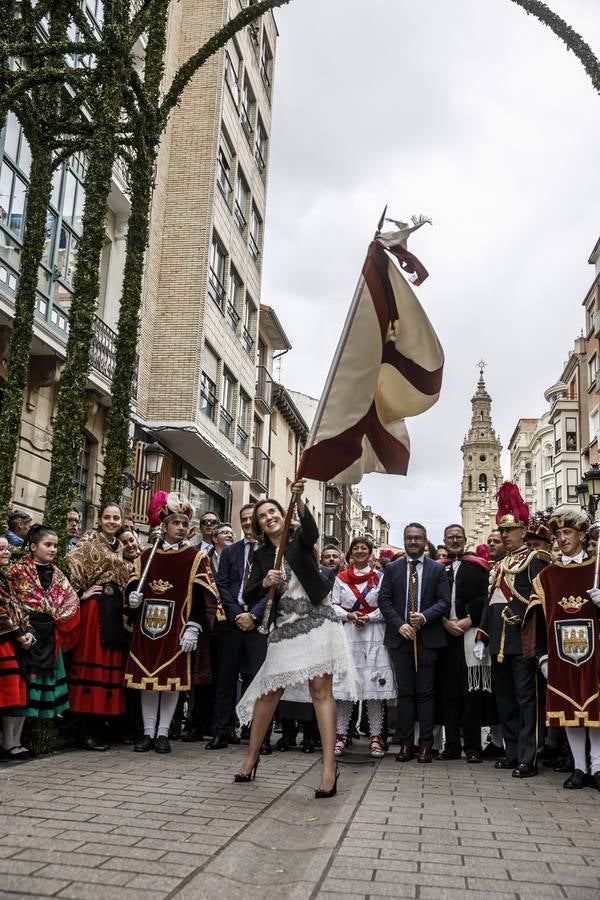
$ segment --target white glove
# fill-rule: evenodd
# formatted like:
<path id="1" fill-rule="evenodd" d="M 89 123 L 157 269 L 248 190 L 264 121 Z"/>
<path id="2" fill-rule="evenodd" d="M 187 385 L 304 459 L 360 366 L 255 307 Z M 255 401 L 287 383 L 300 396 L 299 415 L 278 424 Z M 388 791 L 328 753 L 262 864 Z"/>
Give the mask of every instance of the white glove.
<path id="1" fill-rule="evenodd" d="M 480 661 L 486 656 L 487 652 L 487 648 L 483 641 L 479 640 L 475 641 L 473 649 L 473 654 L 476 659 Z"/>
<path id="2" fill-rule="evenodd" d="M 589 595 L 593 603 L 598 607 L 600 607 L 600 588 L 592 588 L 587 591 L 588 595 Z"/>
<path id="3" fill-rule="evenodd" d="M 130 609 L 136 609 L 140 606 L 143 601 L 144 597 L 143 593 L 136 591 L 132 591 L 129 595 L 128 601 Z"/>
<path id="4" fill-rule="evenodd" d="M 548 658 L 546 657 L 540 661 L 540 669 L 543 676 L 547 681 L 548 675 Z"/>
<path id="5" fill-rule="evenodd" d="M 185 653 L 189 653 L 196 650 L 198 642 L 198 636 L 202 628 L 196 623 L 188 623 L 188 624 L 180 641 L 181 650 Z"/>

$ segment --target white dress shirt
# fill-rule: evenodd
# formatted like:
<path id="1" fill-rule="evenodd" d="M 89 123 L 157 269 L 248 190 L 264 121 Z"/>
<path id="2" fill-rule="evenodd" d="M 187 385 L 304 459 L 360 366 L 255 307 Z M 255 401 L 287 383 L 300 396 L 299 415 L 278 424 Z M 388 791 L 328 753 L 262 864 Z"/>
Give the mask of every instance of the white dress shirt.
<path id="1" fill-rule="evenodd" d="M 587 556 L 583 548 L 582 548 L 578 554 L 573 557 L 570 557 L 563 554 L 561 556 L 561 561 L 563 565 L 567 565 L 571 563 L 576 563 L 581 564 Z"/>

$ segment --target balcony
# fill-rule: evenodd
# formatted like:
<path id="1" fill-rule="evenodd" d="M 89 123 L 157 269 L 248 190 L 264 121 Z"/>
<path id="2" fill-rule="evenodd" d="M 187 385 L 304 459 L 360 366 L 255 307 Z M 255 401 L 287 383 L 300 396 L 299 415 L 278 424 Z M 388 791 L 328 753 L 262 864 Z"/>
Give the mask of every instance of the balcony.
<path id="1" fill-rule="evenodd" d="M 257 263 L 260 255 L 260 250 L 256 239 L 251 232 L 248 237 L 248 245 L 250 254 L 254 262 Z"/>
<path id="2" fill-rule="evenodd" d="M 218 166 L 217 181 L 218 186 L 225 201 L 228 205 L 233 191 L 233 188 L 227 172 L 225 168 L 219 160 Z"/>
<path id="3" fill-rule="evenodd" d="M 209 295 L 213 301 L 222 312 L 224 311 L 226 300 L 226 294 L 224 286 L 221 280 L 211 267 L 209 271 L 208 286 L 208 291 Z"/>
<path id="4" fill-rule="evenodd" d="M 251 122 L 250 114 L 247 108 L 242 104 L 240 114 L 240 120 L 242 128 L 244 132 L 249 143 L 250 143 L 253 133 L 253 128 Z"/>
<path id="5" fill-rule="evenodd" d="M 247 431 L 240 425 L 238 425 L 236 435 L 236 439 L 235 444 L 238 450 L 247 456 L 248 454 L 249 439 L 249 435 Z"/>
<path id="6" fill-rule="evenodd" d="M 273 384 L 272 378 L 265 366 L 261 365 L 257 367 L 257 377 L 255 395 L 255 406 L 260 409 L 266 414 L 270 414 L 272 406 Z"/>
<path id="7" fill-rule="evenodd" d="M 266 166 L 261 146 L 257 143 L 255 146 L 255 160 L 259 171 L 261 175 L 264 174 Z"/>
<path id="8" fill-rule="evenodd" d="M 220 410 L 219 425 L 219 429 L 229 440 L 233 440 L 233 424 L 234 422 L 233 417 L 229 411 L 225 407 L 221 407 Z"/>
<path id="9" fill-rule="evenodd" d="M 245 325 L 242 330 L 241 342 L 245 350 L 248 354 L 251 354 L 254 344 L 254 339 L 252 335 Z"/>
<path id="10" fill-rule="evenodd" d="M 252 465 L 251 484 L 261 492 L 268 493 L 269 487 L 270 457 L 260 448 L 252 447 Z"/>
<path id="11" fill-rule="evenodd" d="M 238 324 L 240 320 L 240 316 L 235 307 L 228 299 L 227 304 L 226 318 L 231 329 L 234 333 L 237 333 Z"/>
<path id="12" fill-rule="evenodd" d="M 234 206 L 233 214 L 237 224 L 239 231 L 243 234 L 246 227 L 247 222 L 243 212 L 241 206 L 236 199 Z"/>

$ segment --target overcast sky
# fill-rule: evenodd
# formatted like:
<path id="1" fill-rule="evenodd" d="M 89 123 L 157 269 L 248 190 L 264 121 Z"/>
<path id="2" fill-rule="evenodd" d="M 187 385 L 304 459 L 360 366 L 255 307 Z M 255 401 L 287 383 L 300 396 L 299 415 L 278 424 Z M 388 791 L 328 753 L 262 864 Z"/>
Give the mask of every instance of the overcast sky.
<path id="1" fill-rule="evenodd" d="M 595 275 L 587 260 L 600 234 L 600 101 L 581 65 L 552 32 L 509 0 L 295 0 L 276 14 L 279 30 L 262 298 L 276 309 L 294 346 L 282 365 L 282 379 L 287 387 L 319 397 L 368 244 L 385 202 L 395 219 L 426 212 L 435 224 L 415 234 L 409 246 L 431 273 L 417 293 L 436 329 L 446 352 L 445 378 L 440 402 L 424 415 L 408 422 L 413 451 L 408 477 L 368 476 L 361 484 L 364 500 L 393 523 L 392 541 L 400 544 L 403 524 L 415 518 L 424 522 L 437 542 L 446 523 L 460 519 L 461 443 L 469 425 L 479 358 L 487 360 L 486 383 L 493 399 L 492 417 L 505 448 L 519 417 L 536 417 L 545 410 L 544 389 L 556 381 L 584 319 L 581 303 Z M 566 18 L 600 56 L 600 3 L 596 0 L 548 0 L 551 8 Z M 503 453 L 503 475 L 508 476 L 508 454 Z"/>

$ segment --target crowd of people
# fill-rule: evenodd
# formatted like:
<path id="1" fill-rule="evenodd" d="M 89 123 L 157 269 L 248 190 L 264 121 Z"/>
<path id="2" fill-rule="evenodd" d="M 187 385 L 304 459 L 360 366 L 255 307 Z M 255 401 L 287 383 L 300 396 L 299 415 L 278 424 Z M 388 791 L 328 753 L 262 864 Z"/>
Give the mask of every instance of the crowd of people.
<path id="1" fill-rule="evenodd" d="M 468 551 L 462 525 L 449 523 L 442 543 L 434 546 L 421 522 L 410 522 L 404 529 L 404 551 L 376 554 L 369 536 L 357 536 L 346 550 L 327 544 L 317 557 L 319 536 L 315 521 L 302 500 L 303 480 L 294 483 L 295 523 L 287 535 L 284 508 L 271 498 L 241 507 L 238 540 L 235 527 L 208 510 L 200 518 L 198 535 L 192 525 L 193 510 L 185 496 L 161 491 L 153 495 L 147 515 L 154 539 L 142 550 L 134 524 L 114 502 L 100 509 L 97 529 L 80 534 L 79 512 L 68 512 L 66 556 L 59 558 L 59 535 L 21 511 L 11 513 L 5 535 L 0 538 L 0 713 L 2 717 L 2 760 L 11 762 L 32 756 L 22 741 L 25 720 L 55 720 L 78 747 L 102 753 L 113 740 L 131 743 L 134 752 L 170 753 L 172 740 L 202 741 L 209 752 L 248 740 L 247 754 L 235 781 L 254 779 L 261 756 L 277 751 L 320 749 L 324 761 L 317 798 L 336 794 L 338 758 L 360 737 L 372 758 L 381 759 L 396 742 L 398 763 L 463 760 L 472 765 L 488 759 L 517 778 L 536 776 L 539 762 L 568 774 L 564 788 L 600 787 L 600 592 L 595 561 L 597 533 L 579 508 L 559 507 L 545 520 L 532 520 L 515 486 L 506 482 L 499 491 L 497 524 L 484 545 Z"/>

